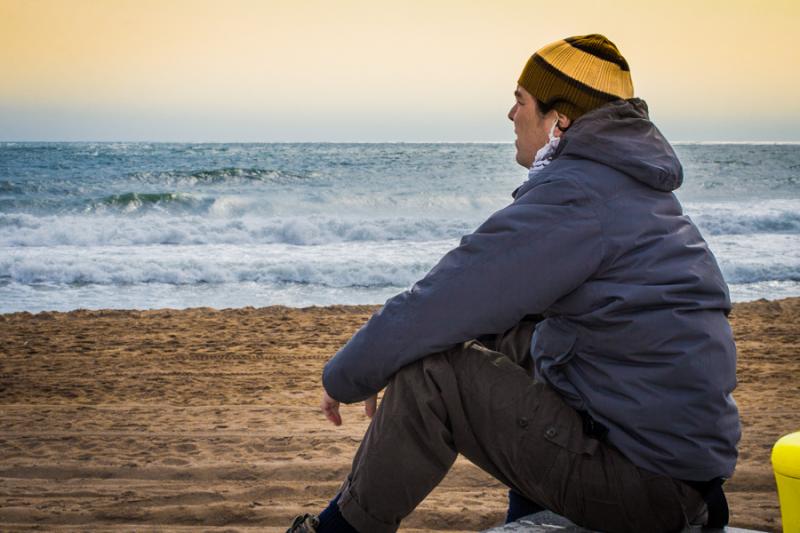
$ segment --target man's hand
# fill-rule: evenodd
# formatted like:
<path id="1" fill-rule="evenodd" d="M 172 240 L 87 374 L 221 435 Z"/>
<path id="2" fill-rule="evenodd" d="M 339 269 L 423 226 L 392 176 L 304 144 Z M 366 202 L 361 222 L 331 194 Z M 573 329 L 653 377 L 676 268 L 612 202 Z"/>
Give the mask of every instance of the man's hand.
<path id="1" fill-rule="evenodd" d="M 334 425 L 338 426 L 342 424 L 342 420 L 339 411 L 340 402 L 329 396 L 327 392 L 323 388 L 323 396 L 320 407 L 327 419 L 331 421 Z M 365 400 L 365 412 L 369 419 L 373 417 L 377 409 L 377 393 Z"/>
<path id="2" fill-rule="evenodd" d="M 365 412 L 368 417 L 371 418 L 373 417 L 377 409 L 377 394 L 365 399 Z"/>

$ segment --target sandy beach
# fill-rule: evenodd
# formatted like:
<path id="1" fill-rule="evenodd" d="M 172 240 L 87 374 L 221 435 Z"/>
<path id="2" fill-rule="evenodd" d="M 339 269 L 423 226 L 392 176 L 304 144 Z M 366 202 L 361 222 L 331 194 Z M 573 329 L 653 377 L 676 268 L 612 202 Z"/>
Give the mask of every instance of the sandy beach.
<path id="1" fill-rule="evenodd" d="M 265 308 L 132 311 L 88 311 L 0 314 L 0 530 L 131 530 L 284 531 L 294 514 L 321 510 L 339 487 L 368 423 L 361 404 L 342 407 L 343 426 L 333 427 L 318 410 L 321 371 L 325 362 L 369 317 L 379 306 L 344 306 L 296 308 L 278 306 Z M 780 514 L 769 457 L 774 440 L 800 426 L 800 298 L 737 304 L 731 316 L 739 350 L 737 399 L 744 427 L 737 472 L 726 486 L 732 512 L 732 525 L 779 532 Z M 402 531 L 475 531 L 503 523 L 507 489 L 461 457 L 443 482 L 404 522 Z"/>

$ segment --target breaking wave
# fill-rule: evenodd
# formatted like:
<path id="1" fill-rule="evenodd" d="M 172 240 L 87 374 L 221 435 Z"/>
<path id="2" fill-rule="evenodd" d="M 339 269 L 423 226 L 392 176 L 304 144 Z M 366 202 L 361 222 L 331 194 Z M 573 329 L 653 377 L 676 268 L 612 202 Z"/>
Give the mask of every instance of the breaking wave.
<path id="1" fill-rule="evenodd" d="M 217 253 L 152 255 L 138 254 L 120 254 L 113 251 L 87 255 L 71 254 L 67 251 L 60 253 L 15 255 L 0 258 L 0 281 L 31 285 L 135 285 L 156 283 L 178 285 L 219 284 L 249 282 L 264 284 L 311 284 L 328 287 L 345 288 L 355 287 L 368 288 L 409 286 L 426 273 L 433 263 L 435 254 L 428 260 L 395 253 L 383 258 L 361 258 L 357 261 L 337 259 L 317 259 L 311 256 L 293 258 L 287 261 L 285 257 L 272 258 L 269 254 L 261 254 L 255 259 L 244 257 L 240 259 L 244 254 L 226 254 L 224 249 Z"/>
<path id="2" fill-rule="evenodd" d="M 249 245 L 267 244 L 320 245 L 337 242 L 402 241 L 426 241 L 457 238 L 475 229 L 471 221 L 448 219 L 400 217 L 376 219 L 354 219 L 322 216 L 312 217 L 261 217 L 217 218 L 195 215 L 180 218 L 154 213 L 139 217 L 108 215 L 103 216 L 67 215 L 42 217 L 26 214 L 0 214 L 0 246 L 19 247 L 36 247 L 69 245 L 90 247 L 94 246 L 181 245 L 220 244 Z"/>
<path id="3" fill-rule="evenodd" d="M 686 212 L 703 232 L 712 235 L 738 235 L 760 233 L 800 233 L 800 213 L 796 202 L 780 201 L 774 201 L 760 204 L 714 205 L 694 205 L 687 203 Z"/>

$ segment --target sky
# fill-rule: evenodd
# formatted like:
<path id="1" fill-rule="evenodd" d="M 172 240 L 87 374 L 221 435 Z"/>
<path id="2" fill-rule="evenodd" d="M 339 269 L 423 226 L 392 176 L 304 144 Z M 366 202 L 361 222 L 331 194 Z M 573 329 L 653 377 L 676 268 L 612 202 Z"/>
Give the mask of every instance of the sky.
<path id="1" fill-rule="evenodd" d="M 648 103 L 652 119 L 671 141 L 800 141 L 800 48 L 795 40 L 800 21 L 800 0 L 585 1 L 449 0 L 360 1 L 344 0 L 0 0 L 0 141 L 373 142 L 512 142 L 514 129 L 507 117 L 518 77 L 529 56 L 547 43 L 572 35 L 601 33 L 614 41 L 630 65 L 636 95 Z"/>

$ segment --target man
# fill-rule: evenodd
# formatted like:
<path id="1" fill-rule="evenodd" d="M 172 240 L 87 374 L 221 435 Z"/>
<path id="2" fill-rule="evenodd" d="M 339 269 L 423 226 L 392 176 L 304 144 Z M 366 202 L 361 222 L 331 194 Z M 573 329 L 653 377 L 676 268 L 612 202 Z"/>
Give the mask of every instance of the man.
<path id="1" fill-rule="evenodd" d="M 530 58 L 520 76 L 509 118 L 515 123 L 517 161 L 530 170 L 528 180 L 514 191 L 512 203 L 491 216 L 410 289 L 388 300 L 324 367 L 322 411 L 339 426 L 338 403 L 364 401 L 368 415 L 375 413 L 376 393 L 389 385 L 338 494 L 320 516 L 298 516 L 289 531 L 329 531 L 392 532 L 444 477 L 459 452 L 511 488 L 508 521 L 534 509 L 547 508 L 587 528 L 608 531 L 679 531 L 688 523 L 726 524 L 727 510 L 720 484 L 734 472 L 740 431 L 738 413 L 730 392 L 735 388 L 735 347 L 727 318 L 730 307 L 728 291 L 713 255 L 672 192 L 682 183 L 682 168 L 672 148 L 648 118 L 646 103 L 634 96 L 628 64 L 613 43 L 599 34 L 572 37 L 543 47 Z"/>

